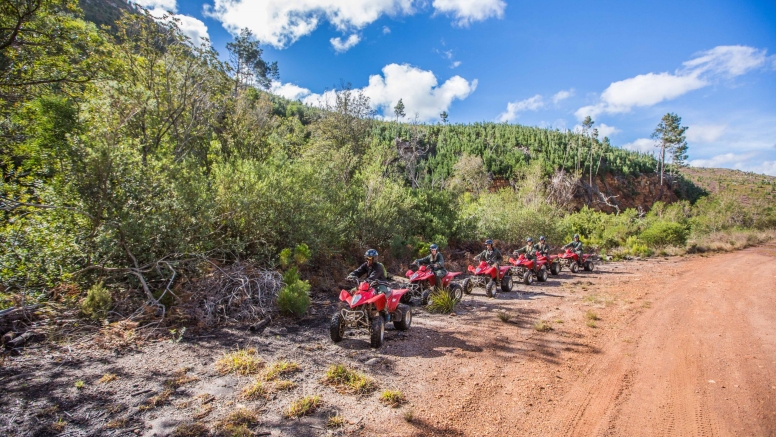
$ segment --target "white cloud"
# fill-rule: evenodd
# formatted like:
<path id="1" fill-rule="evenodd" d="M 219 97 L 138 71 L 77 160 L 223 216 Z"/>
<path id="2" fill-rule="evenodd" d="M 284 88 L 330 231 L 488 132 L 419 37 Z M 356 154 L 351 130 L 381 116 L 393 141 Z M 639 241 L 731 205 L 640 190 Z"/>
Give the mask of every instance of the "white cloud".
<path id="1" fill-rule="evenodd" d="M 359 43 L 362 40 L 358 34 L 352 34 L 346 39 L 348 40 L 343 41 L 338 37 L 330 39 L 330 42 L 337 53 L 341 53 L 345 52 Z"/>
<path id="2" fill-rule="evenodd" d="M 391 29 L 387 26 L 383 26 L 382 31 L 383 34 L 389 34 L 391 33 Z"/>
<path id="3" fill-rule="evenodd" d="M 477 88 L 477 80 L 468 81 L 460 76 L 454 76 L 440 85 L 433 72 L 419 69 L 408 65 L 388 64 L 382 70 L 382 75 L 371 75 L 367 86 L 360 89 L 370 99 L 370 103 L 375 110 L 383 111 L 385 118 L 392 118 L 392 108 L 402 99 L 409 117 L 413 117 L 417 113 L 420 121 L 432 121 L 437 119 L 440 112 L 447 111 L 454 100 L 464 100 Z M 271 89 L 272 93 L 291 99 L 301 99 L 303 103 L 314 106 L 321 106 L 323 102 L 333 102 L 333 91 L 328 91 L 322 94 L 316 94 L 305 88 L 292 84 L 283 84 L 275 83 Z"/>
<path id="4" fill-rule="evenodd" d="M 143 7 L 150 10 L 157 9 L 162 9 L 168 11 L 177 12 L 177 0 L 135 0 L 132 2 Z"/>
<path id="5" fill-rule="evenodd" d="M 599 138 L 610 137 L 614 134 L 620 132 L 620 130 L 613 126 L 609 126 L 603 123 L 601 123 L 595 128 L 598 130 Z"/>
<path id="6" fill-rule="evenodd" d="M 634 107 L 652 106 L 661 102 L 674 99 L 691 91 L 706 87 L 719 78 L 732 78 L 757 68 L 763 67 L 767 63 L 766 51 L 744 46 L 719 46 L 710 50 L 698 53 L 690 60 L 683 63 L 683 68 L 673 73 L 666 72 L 641 74 L 631 78 L 611 83 L 601 94 L 599 103 L 581 108 L 574 113 L 580 120 L 589 115 L 594 117 L 602 113 L 612 114 L 629 112 Z"/>
<path id="7" fill-rule="evenodd" d="M 726 125 L 712 125 L 694 125 L 689 127 L 686 133 L 686 137 L 689 142 L 712 143 L 721 137 L 725 131 L 727 127 Z"/>
<path id="8" fill-rule="evenodd" d="M 653 153 L 655 150 L 655 143 L 653 139 L 640 138 L 630 143 L 623 145 L 621 148 L 632 151 L 646 153 Z"/>
<path id="9" fill-rule="evenodd" d="M 536 111 L 544 106 L 544 101 L 541 95 L 537 94 L 537 95 L 521 101 L 507 103 L 507 110 L 498 116 L 498 122 L 507 122 L 512 121 L 518 117 L 519 113 L 530 110 L 531 111 Z"/>
<path id="10" fill-rule="evenodd" d="M 752 171 L 756 173 L 760 173 L 769 175 L 776 176 L 776 160 L 772 161 L 765 161 L 757 165 L 750 167 L 746 171 Z"/>
<path id="11" fill-rule="evenodd" d="M 207 27 L 205 23 L 196 18 L 190 16 L 179 14 L 173 16 L 178 20 L 178 25 L 182 33 L 191 39 L 192 42 L 196 47 L 207 41 L 209 41 L 209 36 Z"/>
<path id="12" fill-rule="evenodd" d="M 456 68 L 461 65 L 462 62 L 460 61 L 455 61 L 451 64 L 450 68 L 452 69 Z"/>
<path id="13" fill-rule="evenodd" d="M 434 0 L 432 4 L 436 12 L 453 16 L 458 26 L 468 26 L 471 22 L 478 21 L 483 21 L 492 17 L 502 18 L 506 7 L 506 2 L 502 0 Z"/>
<path id="14" fill-rule="evenodd" d="M 572 89 L 566 90 L 562 90 L 558 92 L 554 95 L 552 99 L 554 104 L 558 104 L 560 101 L 564 100 L 573 96 L 575 92 L 573 88 Z"/>
<path id="15" fill-rule="evenodd" d="M 705 167 L 710 168 L 727 167 L 740 168 L 743 164 L 743 162 L 753 157 L 755 153 L 741 154 L 728 153 L 724 154 L 718 155 L 708 159 L 695 159 L 690 161 L 689 164 L 694 167 Z"/>

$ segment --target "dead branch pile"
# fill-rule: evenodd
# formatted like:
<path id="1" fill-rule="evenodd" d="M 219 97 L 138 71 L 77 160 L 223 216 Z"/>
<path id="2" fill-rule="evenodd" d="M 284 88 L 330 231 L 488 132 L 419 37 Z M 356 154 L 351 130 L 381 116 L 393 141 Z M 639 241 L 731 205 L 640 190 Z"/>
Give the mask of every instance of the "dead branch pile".
<path id="1" fill-rule="evenodd" d="M 213 270 L 205 277 L 192 282 L 191 287 L 192 294 L 184 311 L 202 326 L 211 326 L 217 323 L 232 321 L 247 322 L 254 323 L 276 311 L 276 302 L 277 296 L 283 284 L 281 274 L 276 271 L 258 267 L 252 264 L 243 262 L 238 262 L 227 266 L 214 266 Z"/>

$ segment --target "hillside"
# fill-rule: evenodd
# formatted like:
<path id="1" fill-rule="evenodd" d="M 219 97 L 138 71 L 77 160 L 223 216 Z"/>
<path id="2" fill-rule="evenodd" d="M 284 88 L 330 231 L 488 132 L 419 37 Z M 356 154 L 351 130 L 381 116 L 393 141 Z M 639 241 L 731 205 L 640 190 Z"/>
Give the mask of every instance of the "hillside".
<path id="1" fill-rule="evenodd" d="M 691 167 L 682 169 L 682 175 L 699 187 L 710 193 L 729 193 L 740 199 L 742 203 L 748 204 L 754 201 L 766 201 L 772 204 L 776 203 L 776 177 L 738 170 L 717 168 L 697 168 Z"/>

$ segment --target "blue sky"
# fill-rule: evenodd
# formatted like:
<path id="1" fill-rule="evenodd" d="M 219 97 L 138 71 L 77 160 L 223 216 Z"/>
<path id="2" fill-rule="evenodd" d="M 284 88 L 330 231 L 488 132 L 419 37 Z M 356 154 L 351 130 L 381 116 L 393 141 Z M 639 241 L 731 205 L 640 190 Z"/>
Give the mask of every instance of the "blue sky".
<path id="1" fill-rule="evenodd" d="M 776 175 L 776 1 L 670 1 L 632 2 L 610 1 L 577 2 L 554 0 L 531 2 L 500 0 L 138 0 L 151 9 L 173 11 L 182 21 L 181 28 L 195 39 L 206 36 L 225 59 L 225 45 L 240 28 L 249 27 L 263 43 L 265 59 L 279 63 L 281 77 L 273 92 L 312 104 L 320 102 L 325 91 L 346 82 L 368 94 L 376 110 L 389 116 L 398 98 L 403 98 L 409 117 L 417 113 L 421 120 L 435 122 L 443 109 L 449 113 L 451 122 L 501 121 L 573 130 L 585 115 L 592 115 L 601 133 L 607 135 L 614 145 L 642 151 L 654 150 L 648 137 L 664 113 L 677 112 L 689 128 L 690 158 L 692 165 L 735 168 Z"/>

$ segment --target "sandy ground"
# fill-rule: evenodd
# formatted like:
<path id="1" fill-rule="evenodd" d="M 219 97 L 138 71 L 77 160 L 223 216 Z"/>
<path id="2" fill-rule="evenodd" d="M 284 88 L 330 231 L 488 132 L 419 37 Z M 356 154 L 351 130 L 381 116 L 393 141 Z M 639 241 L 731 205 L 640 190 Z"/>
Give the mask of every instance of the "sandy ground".
<path id="1" fill-rule="evenodd" d="M 488 300 L 481 288 L 463 299 L 454 316 L 430 315 L 417 307 L 412 328 L 404 334 L 390 329 L 381 350 L 369 349 L 366 335 L 354 335 L 335 345 L 328 338 L 328 318 L 336 306 L 333 295 L 316 295 L 312 314 L 298 322 L 277 322 L 258 335 L 238 327 L 185 337 L 180 343 L 165 341 L 146 343 L 131 351 L 111 351 L 84 344 L 39 345 L 7 360 L 0 369 L 0 435 L 18 436 L 49 435 L 168 435 L 180 424 L 197 421 L 210 426 L 241 405 L 259 412 L 261 423 L 254 431 L 274 436 L 371 435 L 396 436 L 642 436 L 776 436 L 776 246 L 771 245 L 730 254 L 611 263 L 575 275 L 565 272 L 546 283 L 515 287 L 521 292 L 504 293 Z M 285 359 L 298 362 L 303 370 L 291 376 L 298 388 L 263 401 L 243 401 L 238 394 L 252 378 L 220 375 L 212 365 L 224 352 L 241 347 L 254 347 L 266 361 Z M 319 381 L 331 363 L 345 363 L 374 377 L 381 389 L 364 396 L 341 394 Z M 292 401 L 310 393 L 322 396 L 324 406 L 313 415 L 299 420 L 283 419 L 282 413 Z M 145 408 L 180 368 L 188 368 L 189 381 L 153 408 Z M 398 409 L 385 406 L 377 400 L 382 389 L 400 390 L 408 401 Z M 327 418 L 336 414 L 347 419 L 343 428 L 326 429 Z M 104 373 L 117 374 L 117 380 L 107 383 L 97 382 Z M 534 328 L 539 321 L 552 328 L 541 333 Z M 507 323 L 497 318 L 499 311 L 511 317 Z"/>

